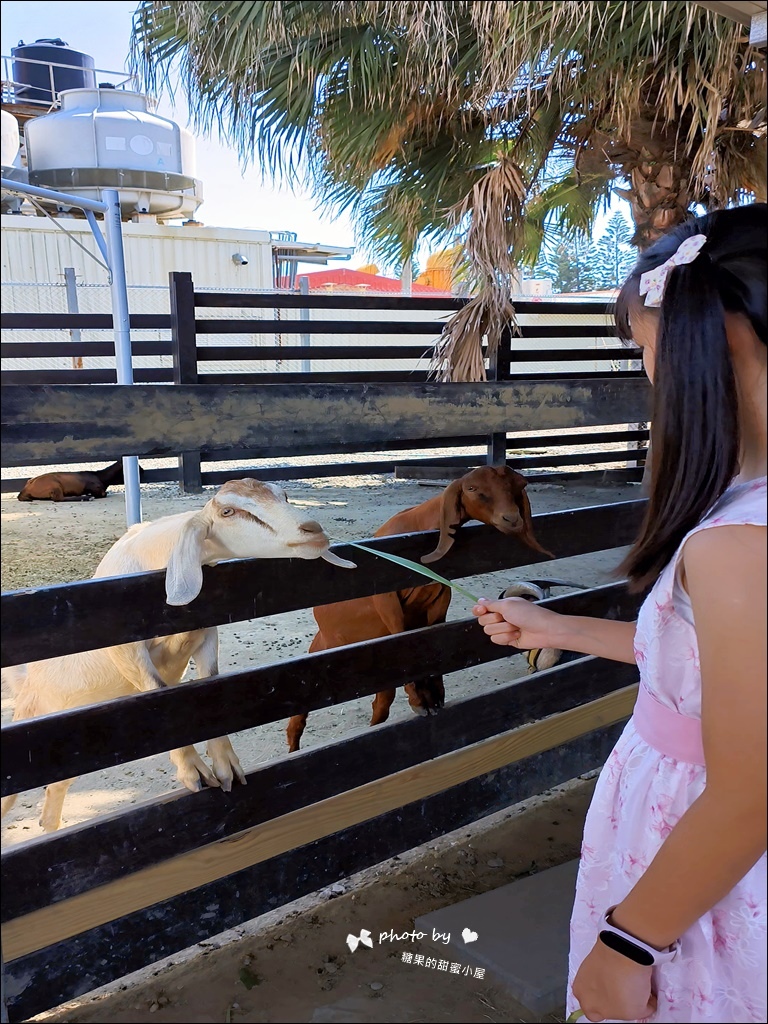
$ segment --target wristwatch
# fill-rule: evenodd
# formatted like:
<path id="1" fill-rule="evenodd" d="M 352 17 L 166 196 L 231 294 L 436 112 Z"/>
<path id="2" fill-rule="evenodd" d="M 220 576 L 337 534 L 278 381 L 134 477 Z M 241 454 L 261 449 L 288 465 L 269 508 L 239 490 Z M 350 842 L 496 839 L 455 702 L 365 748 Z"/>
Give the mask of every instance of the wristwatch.
<path id="1" fill-rule="evenodd" d="M 599 932 L 599 939 L 605 945 L 636 963 L 646 967 L 651 967 L 669 963 L 677 957 L 680 947 L 679 940 L 667 949 L 660 951 L 645 943 L 614 925 L 610 919 L 615 907 L 610 907 L 604 915 Z"/>

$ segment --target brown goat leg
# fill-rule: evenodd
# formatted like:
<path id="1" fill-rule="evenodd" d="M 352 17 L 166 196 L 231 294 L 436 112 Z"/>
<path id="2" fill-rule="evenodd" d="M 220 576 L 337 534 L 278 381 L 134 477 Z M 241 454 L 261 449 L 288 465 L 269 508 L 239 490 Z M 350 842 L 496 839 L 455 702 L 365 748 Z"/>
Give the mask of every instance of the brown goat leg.
<path id="1" fill-rule="evenodd" d="M 291 717 L 288 722 L 286 730 L 286 734 L 289 752 L 297 752 L 300 748 L 300 742 L 307 723 L 308 713 L 303 713 Z"/>
<path id="2" fill-rule="evenodd" d="M 411 708 L 416 714 L 423 715 L 434 714 L 444 706 L 445 698 L 445 690 L 442 676 L 431 676 L 419 682 L 406 684 L 404 688 Z"/>
<path id="3" fill-rule="evenodd" d="M 391 706 L 396 696 L 396 690 L 393 689 L 380 692 L 376 694 L 372 703 L 372 715 L 370 725 L 373 726 L 384 723 L 388 719 Z"/>
<path id="4" fill-rule="evenodd" d="M 61 485 L 56 484 L 47 493 L 40 495 L 35 495 L 33 492 L 30 500 L 35 500 L 35 498 L 42 500 L 50 500 L 56 502 L 75 502 L 88 501 L 93 500 L 88 493 L 66 496 Z"/>
<path id="5" fill-rule="evenodd" d="M 289 720 L 286 729 L 286 735 L 289 752 L 297 752 L 300 748 L 300 742 L 308 720 L 308 712 L 292 716 Z M 313 639 L 309 648 L 309 653 L 314 653 L 329 649 L 324 640 L 321 632 L 318 632 Z"/>

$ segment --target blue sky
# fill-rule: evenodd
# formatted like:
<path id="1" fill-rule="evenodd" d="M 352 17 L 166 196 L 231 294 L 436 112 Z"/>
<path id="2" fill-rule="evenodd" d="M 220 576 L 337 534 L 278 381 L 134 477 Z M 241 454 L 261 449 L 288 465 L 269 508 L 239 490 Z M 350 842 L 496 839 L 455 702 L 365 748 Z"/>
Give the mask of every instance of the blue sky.
<path id="1" fill-rule="evenodd" d="M 202 180 L 205 200 L 197 216 L 207 225 L 295 231 L 301 241 L 347 246 L 355 245 L 353 226 L 349 218 L 318 210 L 310 194 L 298 194 L 262 180 L 260 172 L 252 167 L 243 174 L 236 153 L 225 147 L 215 137 L 197 138 L 197 176 Z M 38 38 L 61 38 L 71 46 L 94 56 L 97 69 L 120 71 L 126 67 L 134 3 L 121 0 L 84 0 L 49 2 L 4 0 L 0 5 L 2 11 L 1 48 L 5 57 L 22 38 L 27 44 Z M 188 128 L 188 115 L 183 93 L 178 92 L 175 109 L 167 97 L 160 97 L 158 113 L 173 118 Z M 354 254 L 349 265 L 356 267 L 368 262 L 366 253 Z M 601 233 L 606 217 L 601 215 L 596 223 L 597 235 Z M 613 209 L 625 207 L 624 203 L 616 202 Z M 425 253 L 419 253 L 419 262 L 423 265 Z"/>

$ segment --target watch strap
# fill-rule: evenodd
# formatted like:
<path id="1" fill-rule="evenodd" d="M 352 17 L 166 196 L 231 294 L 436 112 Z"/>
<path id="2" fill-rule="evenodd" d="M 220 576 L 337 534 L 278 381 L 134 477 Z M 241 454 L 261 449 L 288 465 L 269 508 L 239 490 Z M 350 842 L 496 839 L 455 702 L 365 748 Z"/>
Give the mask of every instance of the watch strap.
<path id="1" fill-rule="evenodd" d="M 611 907 L 606 911 L 600 924 L 599 937 L 601 942 L 610 948 L 642 966 L 651 967 L 671 962 L 677 957 L 679 950 L 679 940 L 666 950 L 658 950 L 613 924 L 610 919 L 615 907 Z"/>

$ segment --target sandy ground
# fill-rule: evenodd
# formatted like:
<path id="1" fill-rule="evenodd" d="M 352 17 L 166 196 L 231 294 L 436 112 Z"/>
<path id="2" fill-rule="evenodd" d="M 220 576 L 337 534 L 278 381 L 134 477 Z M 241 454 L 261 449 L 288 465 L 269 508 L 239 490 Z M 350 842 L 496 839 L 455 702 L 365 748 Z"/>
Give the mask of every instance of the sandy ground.
<path id="1" fill-rule="evenodd" d="M 124 529 L 123 488 L 113 488 L 107 499 L 85 503 L 19 503 L 13 495 L 5 495 L 0 505 L 2 516 L 2 590 L 10 590 L 89 578 L 103 554 Z M 383 477 L 351 477 L 295 481 L 285 484 L 292 501 L 311 510 L 335 542 L 367 538 L 396 511 L 432 497 L 436 491 L 413 482 Z M 175 773 L 166 755 L 160 754 L 80 778 L 72 787 L 65 802 L 63 825 L 74 825 L 97 814 L 120 808 L 177 787 Z M 220 627 L 221 671 L 278 661 L 305 652 L 315 629 L 310 609 Z M 516 570 L 469 579 L 470 589 L 494 596 L 513 581 L 550 575 L 591 587 L 608 582 L 619 559 L 617 551 L 605 551 Z M 530 484 L 529 493 L 534 514 L 637 498 L 638 487 L 630 484 L 601 487 L 574 485 Z M 312 713 L 302 743 L 304 750 L 368 725 L 371 698 L 364 698 Z M 491 689 L 527 672 L 522 656 L 447 676 L 447 700 Z M 246 771 L 285 752 L 284 722 L 277 722 L 234 735 L 233 742 Z M 42 791 L 24 793 L 3 823 L 3 844 L 15 843 L 39 834 L 38 817 Z M 207 497 L 180 495 L 176 484 L 143 486 L 143 518 L 151 519 L 202 505 Z M 394 703 L 390 720 L 411 716 L 403 694 Z M 455 598 L 448 619 L 466 617 L 466 601 Z M 2 722 L 10 720 L 13 705 L 10 694 L 3 691 Z"/>

